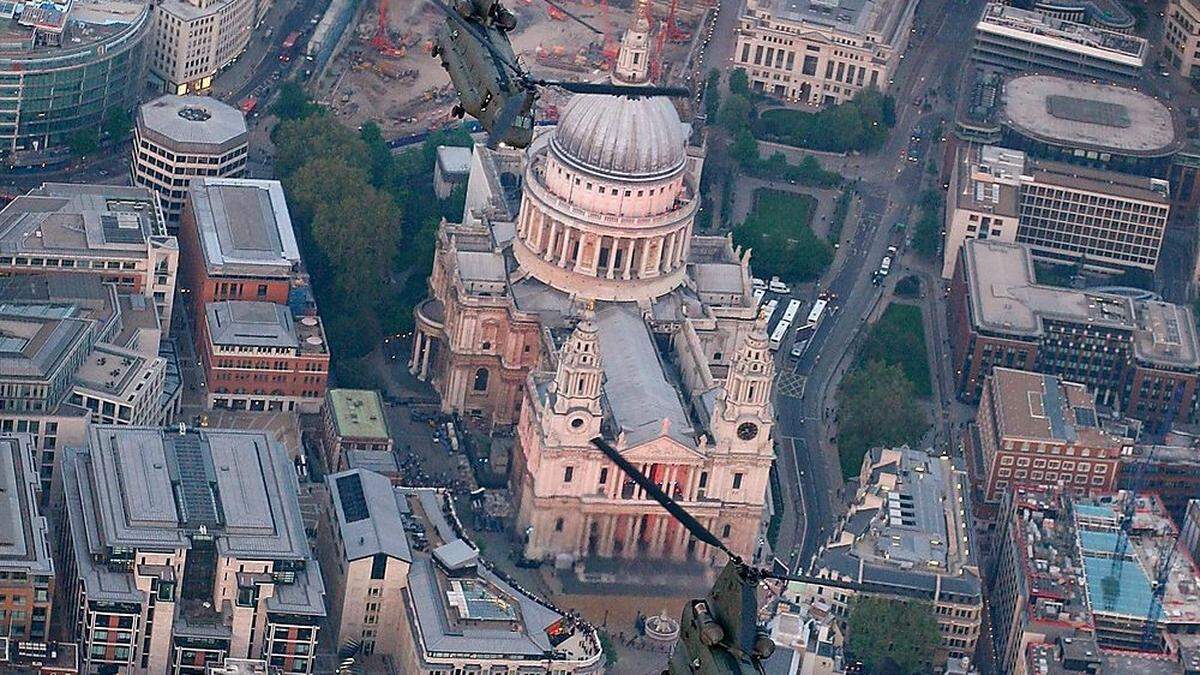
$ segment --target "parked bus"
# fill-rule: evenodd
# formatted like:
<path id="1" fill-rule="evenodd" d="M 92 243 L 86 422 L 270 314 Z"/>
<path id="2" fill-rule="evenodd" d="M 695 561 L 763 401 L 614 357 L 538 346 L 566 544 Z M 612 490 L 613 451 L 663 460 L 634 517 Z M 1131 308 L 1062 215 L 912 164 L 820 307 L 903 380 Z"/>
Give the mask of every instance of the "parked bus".
<path id="1" fill-rule="evenodd" d="M 762 318 L 767 326 L 769 326 L 778 305 L 778 301 L 774 299 L 768 301 L 766 305 L 764 305 L 760 311 L 760 318 Z"/>
<path id="2" fill-rule="evenodd" d="M 791 326 L 790 322 L 785 320 L 781 320 L 772 333 L 770 337 L 770 341 L 769 345 L 771 350 L 775 351 L 779 349 L 787 333 Z"/>
<path id="3" fill-rule="evenodd" d="M 754 307 L 757 308 L 761 305 L 763 298 L 765 295 L 765 289 L 761 288 L 755 290 L 753 294 Z"/>
<path id="4" fill-rule="evenodd" d="M 819 298 L 814 304 L 803 325 L 798 327 L 790 354 L 794 358 L 800 358 L 816 331 L 828 305 L 828 300 L 824 298 Z"/>
<path id="5" fill-rule="evenodd" d="M 788 304 L 783 315 L 782 321 L 790 323 L 794 322 L 795 319 L 801 305 L 801 301 L 797 299 L 791 299 Z"/>
<path id="6" fill-rule="evenodd" d="M 281 44 L 281 50 L 279 58 L 281 62 L 286 62 L 290 61 L 292 54 L 294 48 L 301 35 L 299 31 L 293 31 L 287 36 Z"/>

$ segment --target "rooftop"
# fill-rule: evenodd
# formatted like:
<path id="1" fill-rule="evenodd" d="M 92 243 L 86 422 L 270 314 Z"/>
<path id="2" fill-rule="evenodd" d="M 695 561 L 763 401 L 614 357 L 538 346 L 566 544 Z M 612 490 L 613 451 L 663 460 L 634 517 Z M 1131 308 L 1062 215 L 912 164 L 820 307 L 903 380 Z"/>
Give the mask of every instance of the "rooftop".
<path id="1" fill-rule="evenodd" d="M 939 458 L 904 446 L 892 449 L 872 449 L 864 459 L 863 484 L 835 533 L 813 562 L 813 570 L 831 572 L 836 576 L 891 586 L 904 593 L 931 593 L 935 588 L 981 599 L 982 589 L 968 521 L 966 474 L 956 469 L 947 458 Z"/>
<path id="2" fill-rule="evenodd" d="M 910 13 L 913 4 L 894 0 L 759 0 L 756 4 L 760 15 L 766 12 L 774 21 L 824 26 L 843 32 L 863 37 L 872 36 L 887 44 L 895 44 L 898 40 L 898 31 L 904 23 L 903 18 Z"/>
<path id="3" fill-rule="evenodd" d="M 86 349 L 94 339 L 93 326 L 85 320 L 66 317 L 48 316 L 32 316 L 12 306 L 0 306 L 0 371 L 6 379 L 52 380 L 61 368 L 68 367 L 72 361 L 70 356 Z"/>
<path id="4" fill-rule="evenodd" d="M 203 153 L 222 153 L 247 142 L 247 127 L 243 114 L 238 110 L 212 97 L 166 95 L 144 104 L 139 108 L 137 124 L 139 132 L 151 135 L 155 141 L 179 150 Z"/>
<path id="5" fill-rule="evenodd" d="M 41 487 L 39 477 L 33 464 L 32 437 L 25 435 L 0 435 L 0 571 L 47 575 L 55 571 L 48 543 L 49 531 L 46 519 L 39 514 L 37 490 Z"/>
<path id="6" fill-rule="evenodd" d="M 1191 312 L 1187 307 L 1150 300 L 1136 300 L 1120 295 L 1039 285 L 1035 279 L 1032 259 L 1026 246 L 992 240 L 969 240 L 964 243 L 962 254 L 966 260 L 972 320 L 979 329 L 1009 336 L 1037 338 L 1043 335 L 1043 320 L 1048 319 L 1129 332 L 1135 357 L 1147 363 L 1186 368 L 1200 367 L 1200 349 Z"/>
<path id="7" fill-rule="evenodd" d="M 295 319 L 287 306 L 275 303 L 260 301 L 227 300 L 208 303 L 205 308 L 207 319 L 206 325 L 212 345 L 224 347 L 249 347 L 295 349 L 299 355 L 318 355 L 327 353 L 327 347 L 322 325 L 318 316 L 306 315 Z"/>
<path id="8" fill-rule="evenodd" d="M 278 581 L 268 610 L 323 616 L 323 583 L 310 553 L 297 495 L 299 490 L 295 470 L 286 450 L 267 432 L 193 429 L 180 432 L 158 428 L 96 425 L 90 428 L 87 447 L 63 450 L 62 475 L 75 558 L 90 601 L 141 602 L 142 594 L 119 551 L 152 551 L 171 552 L 191 547 L 191 538 L 201 532 L 213 538 L 220 556 L 258 560 L 291 561 L 298 566 L 293 583 Z"/>
<path id="9" fill-rule="evenodd" d="M 438 146 L 436 150 L 436 158 L 443 174 L 458 175 L 464 175 L 469 173 L 472 159 L 472 148 L 453 146 Z"/>
<path id="10" fill-rule="evenodd" d="M 381 554 L 411 563 L 413 556 L 401 516 L 401 506 L 396 502 L 405 498 L 394 491 L 391 481 L 383 475 L 370 471 L 357 469 L 330 475 L 326 479 L 334 509 L 335 523 L 339 530 L 347 562 Z"/>
<path id="11" fill-rule="evenodd" d="M 1176 151 L 1184 139 L 1177 132 L 1171 111 L 1160 101 L 1130 88 L 1048 75 L 1025 75 L 1011 78 L 1004 84 L 1000 114 L 1002 123 L 1022 134 L 1048 143 L 1128 155 L 1158 157 Z"/>
<path id="12" fill-rule="evenodd" d="M 146 358 L 135 351 L 101 343 L 97 345 L 79 367 L 75 374 L 75 387 L 102 394 L 106 397 L 128 403 L 133 403 L 150 387 L 149 382 L 165 368 L 166 360 L 160 357 Z"/>
<path id="13" fill-rule="evenodd" d="M 1084 385 L 1062 381 L 1056 376 L 998 367 L 992 370 L 991 385 L 998 434 L 1004 437 L 1026 441 L 1059 443 L 1097 448 L 1121 449 L 1129 442 L 1103 429 L 1092 398 Z"/>
<path id="14" fill-rule="evenodd" d="M 331 407 L 333 423 L 339 436 L 356 439 L 373 439 L 385 441 L 390 438 L 383 410 L 382 400 L 378 392 L 373 390 L 339 389 L 330 389 L 327 393 L 327 401 Z"/>
<path id="15" fill-rule="evenodd" d="M 156 240 L 163 245 L 175 246 L 175 239 L 167 236 L 162 214 L 155 194 L 147 188 L 100 185 L 48 183 L 15 199 L 0 211 L 0 255 L 28 254 L 63 255 L 100 254 L 109 257 L 145 258 L 151 243 Z"/>
<path id="16" fill-rule="evenodd" d="M 245 179 L 201 177 L 192 180 L 189 189 L 189 210 L 193 213 L 208 273 L 215 276 L 228 275 L 234 276 L 291 278 L 300 270 L 301 259 L 281 184 L 277 181 Z"/>
<path id="17" fill-rule="evenodd" d="M 1141 67 L 1148 52 L 1146 40 L 1136 36 L 1106 30 L 1083 24 L 1062 20 L 1037 11 L 1026 10 L 996 2 L 991 2 L 986 5 L 983 15 L 975 27 L 977 31 L 1003 35 L 1023 40 L 1053 45 L 1059 49 L 1085 53 L 1132 66 Z"/>
<path id="18" fill-rule="evenodd" d="M 52 56 L 57 52 L 78 52 L 82 49 L 93 49 L 96 43 L 108 41 L 143 25 L 146 21 L 149 3 L 138 0 L 46 0 L 34 3 L 24 3 L 8 0 L 0 2 L 0 56 L 19 58 L 26 56 Z"/>

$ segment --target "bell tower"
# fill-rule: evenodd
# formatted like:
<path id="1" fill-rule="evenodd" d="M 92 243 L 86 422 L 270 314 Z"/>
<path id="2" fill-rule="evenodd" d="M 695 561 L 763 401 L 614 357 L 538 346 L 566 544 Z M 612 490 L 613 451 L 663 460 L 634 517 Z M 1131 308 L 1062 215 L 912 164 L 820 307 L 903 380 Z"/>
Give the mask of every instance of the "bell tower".
<path id="1" fill-rule="evenodd" d="M 613 77 L 618 82 L 628 84 L 639 84 L 647 82 L 649 78 L 650 33 L 649 9 L 647 0 L 638 0 L 633 17 L 622 38 Z"/>
<path id="2" fill-rule="evenodd" d="M 552 387 L 550 406 L 554 413 L 546 419 L 555 428 L 547 430 L 565 439 L 586 441 L 599 434 L 602 413 L 600 400 L 603 378 L 596 328 L 590 316 L 586 316 L 578 324 L 561 351 Z"/>
<path id="3" fill-rule="evenodd" d="M 743 339 L 731 363 L 725 384 L 723 397 L 719 400 L 713 414 L 712 425 L 716 442 L 735 451 L 754 451 L 764 444 L 767 449 L 771 449 L 770 432 L 775 420 L 771 400 L 771 388 L 774 377 L 774 364 L 769 349 L 766 326 L 759 320 Z"/>

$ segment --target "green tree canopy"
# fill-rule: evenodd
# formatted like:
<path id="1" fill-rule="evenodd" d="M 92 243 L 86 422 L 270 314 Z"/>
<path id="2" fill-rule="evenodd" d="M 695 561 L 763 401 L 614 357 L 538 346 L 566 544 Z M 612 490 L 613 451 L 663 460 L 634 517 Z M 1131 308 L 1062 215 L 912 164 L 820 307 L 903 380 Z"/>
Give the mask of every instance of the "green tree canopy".
<path id="1" fill-rule="evenodd" d="M 67 143 L 72 154 L 77 157 L 82 157 L 95 152 L 98 147 L 98 139 L 96 130 L 93 128 L 78 129 L 68 138 Z"/>
<path id="2" fill-rule="evenodd" d="M 319 114 L 322 109 L 312 101 L 307 93 L 300 84 L 294 81 L 287 81 L 280 86 L 277 97 L 271 108 L 271 112 L 281 120 L 292 120 L 301 119 Z"/>
<path id="3" fill-rule="evenodd" d="M 872 87 L 861 91 L 845 103 L 826 107 L 814 113 L 787 108 L 777 108 L 765 111 L 756 120 L 754 126 L 755 133 L 759 138 L 801 147 L 837 152 L 858 151 L 871 151 L 881 147 L 895 121 L 894 104 L 892 99 Z"/>
<path id="4" fill-rule="evenodd" d="M 731 94 L 749 98 L 751 94 L 749 80 L 746 71 L 741 68 L 736 68 L 730 72 L 728 80 L 729 88 Z"/>
<path id="5" fill-rule="evenodd" d="M 357 134 L 332 118 L 324 116 L 314 116 L 307 118 L 282 122 L 273 130 L 273 140 L 276 146 L 276 156 L 275 167 L 278 174 L 285 179 L 310 160 L 323 157 L 341 158 L 349 166 L 360 166 L 368 153 L 366 145 Z"/>
<path id="6" fill-rule="evenodd" d="M 733 131 L 733 139 L 729 149 L 729 156 L 743 166 L 753 165 L 759 161 L 759 152 L 758 143 L 749 129 L 744 126 Z M 779 155 L 778 156 L 786 167 L 786 159 Z"/>
<path id="7" fill-rule="evenodd" d="M 932 606 L 927 603 L 864 595 L 860 595 L 852 601 L 847 625 L 846 650 L 852 657 L 862 662 L 869 673 L 907 675 L 929 672 L 936 647 L 940 641 L 937 621 Z"/>
<path id="8" fill-rule="evenodd" d="M 929 189 L 922 194 L 918 205 L 919 215 L 914 228 L 912 245 L 914 250 L 923 257 L 931 260 L 936 258 L 941 242 L 943 198 L 939 190 Z"/>
<path id="9" fill-rule="evenodd" d="M 764 276 L 777 276 L 787 281 L 802 281 L 817 278 L 833 259 L 832 247 L 813 233 L 810 224 L 815 205 L 813 197 L 763 189 L 756 191 L 754 207 L 743 223 L 734 229 L 733 238 L 738 245 L 753 249 L 752 264 L 757 274 Z"/>
<path id="10" fill-rule="evenodd" d="M 103 133 L 110 138 L 123 138 L 129 133 L 133 125 L 132 118 L 129 112 L 118 106 L 113 106 L 107 110 L 103 124 Z"/>
<path id="11" fill-rule="evenodd" d="M 749 100 L 742 95 L 734 94 L 722 105 L 719 117 L 719 122 L 730 134 L 734 134 L 741 130 L 746 129 L 749 125 L 753 107 Z"/>
<path id="12" fill-rule="evenodd" d="M 877 360 L 871 360 L 847 374 L 838 391 L 838 426 L 837 441 L 843 474 L 847 478 L 859 475 L 864 454 L 873 447 L 891 447 L 918 442 L 928 426 L 924 411 L 917 403 L 913 385 L 905 376 L 900 366 L 886 364 Z"/>

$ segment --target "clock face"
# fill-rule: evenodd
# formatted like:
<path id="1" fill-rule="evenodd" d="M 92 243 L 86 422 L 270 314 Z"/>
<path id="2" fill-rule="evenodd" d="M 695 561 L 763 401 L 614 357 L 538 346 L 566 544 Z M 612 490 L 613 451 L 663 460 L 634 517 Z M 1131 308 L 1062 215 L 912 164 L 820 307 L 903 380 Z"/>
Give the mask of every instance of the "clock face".
<path id="1" fill-rule="evenodd" d="M 737 435 L 739 439 L 747 441 L 754 439 L 758 433 L 758 427 L 754 423 L 746 422 L 738 426 L 737 431 Z"/>

